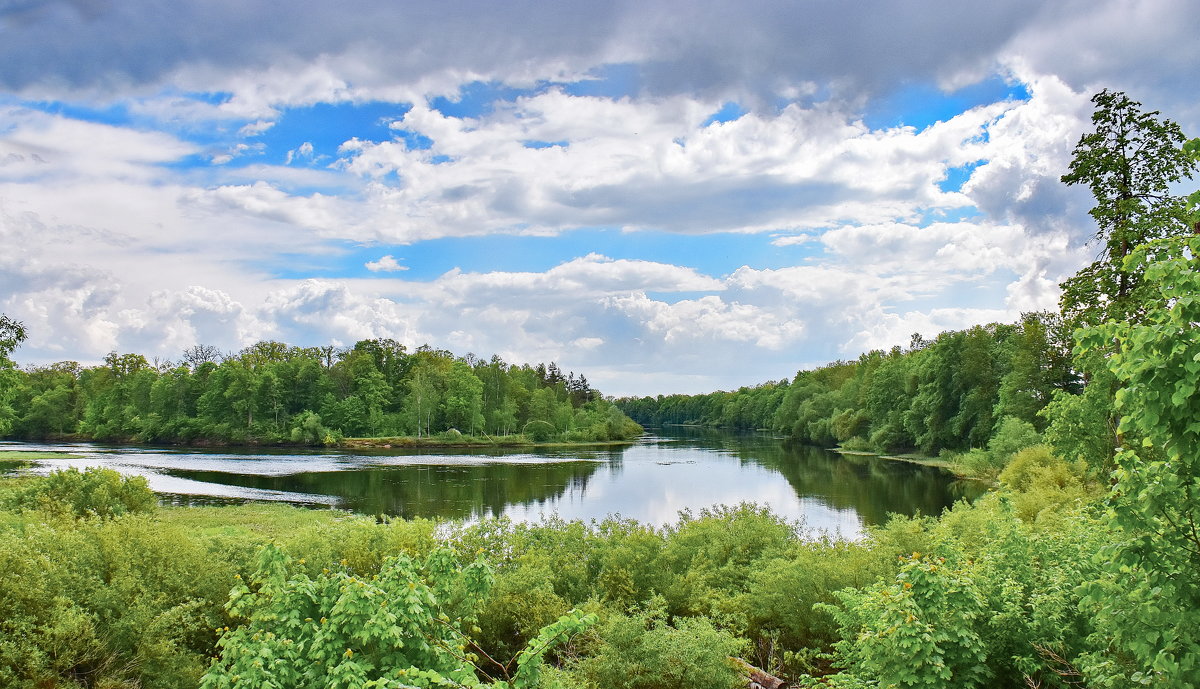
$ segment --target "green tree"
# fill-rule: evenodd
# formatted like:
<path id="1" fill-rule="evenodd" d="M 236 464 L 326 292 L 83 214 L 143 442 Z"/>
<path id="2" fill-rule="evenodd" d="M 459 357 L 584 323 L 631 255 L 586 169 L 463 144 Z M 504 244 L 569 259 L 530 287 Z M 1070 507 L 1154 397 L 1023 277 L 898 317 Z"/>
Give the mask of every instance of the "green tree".
<path id="1" fill-rule="evenodd" d="M 238 417 L 245 420 L 247 430 L 253 425 L 256 406 L 256 394 L 258 386 L 257 376 L 253 369 L 239 362 L 230 362 L 228 369 L 228 384 L 224 392 L 224 396 L 229 408 Z"/>
<path id="2" fill-rule="evenodd" d="M 68 432 L 74 427 L 73 406 L 74 389 L 72 385 L 63 385 L 50 388 L 32 397 L 26 406 L 24 415 L 20 419 L 20 434 L 27 437 L 44 438 L 52 434 L 60 434 Z"/>
<path id="3" fill-rule="evenodd" d="M 482 402 L 483 384 L 466 363 L 460 361 L 452 362 L 446 377 L 446 390 L 443 402 L 445 423 L 448 428 L 455 428 L 461 431 L 472 433 L 483 427 Z"/>
<path id="4" fill-rule="evenodd" d="M 1106 474 L 1112 467 L 1116 434 L 1116 421 L 1113 417 L 1113 391 L 1115 384 L 1112 374 L 1100 364 L 1084 365 L 1087 370 L 1093 371 L 1091 379 L 1081 394 L 1070 394 L 1061 390 L 1055 390 L 1049 403 L 1038 414 L 1046 420 L 1045 438 L 1058 455 L 1072 462 L 1082 461 L 1099 473 Z"/>
<path id="5" fill-rule="evenodd" d="M 26 338 L 27 334 L 22 323 L 11 318 L 6 315 L 0 314 L 0 363 L 11 366 L 12 362 L 8 357 Z"/>
<path id="6" fill-rule="evenodd" d="M 1082 331 L 1078 344 L 1083 353 L 1110 352 L 1106 364 L 1122 387 L 1116 393 L 1121 438 L 1142 438 L 1136 447 L 1125 446 L 1118 454 L 1109 501 L 1111 515 L 1124 536 L 1099 555 L 1108 565 L 1108 577 L 1093 587 L 1090 602 L 1098 607 L 1098 628 L 1112 649 L 1092 656 L 1084 667 L 1098 686 L 1192 687 L 1200 672 L 1200 419 L 1196 418 L 1200 403 L 1200 238 L 1158 240 L 1133 251 L 1122 266 L 1125 272 L 1143 274 L 1149 301 L 1142 322 L 1113 321 Z"/>
<path id="7" fill-rule="evenodd" d="M 1061 316 L 1048 312 L 1024 313 L 1020 329 L 1010 340 L 1009 370 L 1001 380 L 994 415 L 996 419 L 1011 416 L 1044 427 L 1044 419 L 1038 414 L 1050 401 L 1056 390 L 1076 390 L 1078 386 L 1076 377 L 1070 366 L 1071 347 L 1069 333 L 1064 333 Z"/>
<path id="8" fill-rule="evenodd" d="M 15 412 L 11 405 L 12 400 L 16 393 L 17 377 L 14 364 L 9 356 L 26 338 L 26 332 L 23 324 L 5 315 L 0 315 L 0 437 L 7 435 L 12 428 Z"/>
<path id="9" fill-rule="evenodd" d="M 417 437 L 433 434 L 434 417 L 441 400 L 440 381 L 441 375 L 436 366 L 423 356 L 413 367 L 406 382 L 406 394 L 404 404 L 404 410 L 409 419 L 409 427 L 416 432 Z"/>
<path id="10" fill-rule="evenodd" d="M 1089 212 L 1097 224 L 1095 239 L 1103 248 L 1098 259 L 1062 284 L 1061 308 L 1065 316 L 1092 325 L 1109 320 L 1139 319 L 1149 303 L 1141 292 L 1142 280 L 1138 271 L 1127 268 L 1123 261 L 1137 246 L 1155 239 L 1191 232 L 1191 224 L 1185 221 L 1185 199 L 1170 193 L 1170 185 L 1191 177 L 1197 162 L 1181 148 L 1185 138 L 1179 126 L 1170 120 L 1158 120 L 1158 111 L 1142 112 L 1140 103 L 1119 92 L 1104 90 L 1092 97 L 1096 107 L 1091 120 L 1096 130 L 1083 136 L 1076 145 L 1068 173 L 1061 178 L 1067 185 L 1086 184 L 1098 204 Z"/>

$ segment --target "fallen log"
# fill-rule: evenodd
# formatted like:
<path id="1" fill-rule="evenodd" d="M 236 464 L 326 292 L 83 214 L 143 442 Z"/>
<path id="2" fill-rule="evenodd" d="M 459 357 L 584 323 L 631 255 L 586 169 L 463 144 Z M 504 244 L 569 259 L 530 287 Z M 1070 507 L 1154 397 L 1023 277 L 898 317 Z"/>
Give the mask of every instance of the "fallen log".
<path id="1" fill-rule="evenodd" d="M 742 658 L 731 658 L 743 671 L 747 677 L 747 689 L 787 689 L 788 685 L 786 681 L 774 676 L 767 672 L 750 664 Z"/>

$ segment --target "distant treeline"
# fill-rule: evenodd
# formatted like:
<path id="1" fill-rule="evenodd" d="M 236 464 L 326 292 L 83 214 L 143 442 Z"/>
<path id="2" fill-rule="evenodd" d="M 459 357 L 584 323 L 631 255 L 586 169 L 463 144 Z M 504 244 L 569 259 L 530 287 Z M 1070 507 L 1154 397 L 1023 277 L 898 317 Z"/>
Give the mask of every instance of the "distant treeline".
<path id="1" fill-rule="evenodd" d="M 602 441 L 631 438 L 642 430 L 589 385 L 585 376 L 562 372 L 556 365 L 510 365 L 494 355 L 489 361 L 422 346 L 414 352 L 389 339 L 362 340 L 349 349 L 293 347 L 279 342 L 260 342 L 235 354 L 223 355 L 213 347 L 198 346 L 186 351 L 180 363 L 151 363 L 142 354 L 110 354 L 101 366 L 83 367 L 73 361 L 9 371 L 11 404 L 0 413 L 0 436 L 34 439 L 75 436 L 99 440 L 130 440 L 144 442 L 195 442 L 331 444 L 343 437 L 437 436 L 452 441 L 461 435 L 519 435 L 528 440 Z"/>
<path id="2" fill-rule="evenodd" d="M 1072 367 L 1070 333 L 1058 313 L 1027 313 L 1019 324 L 992 324 L 943 333 L 930 342 L 915 334 L 908 347 L 869 351 L 854 361 L 838 361 L 813 370 L 798 372 L 792 381 L 771 382 L 730 392 L 617 399 L 617 405 L 633 419 L 645 425 L 696 424 L 745 429 L 768 429 L 802 442 L 826 446 L 841 444 L 881 451 L 918 450 L 926 454 L 984 446 L 1005 417 L 1014 417 L 1044 431 L 1049 421 L 1048 404 L 1071 405 L 1084 388 L 1079 374 Z"/>

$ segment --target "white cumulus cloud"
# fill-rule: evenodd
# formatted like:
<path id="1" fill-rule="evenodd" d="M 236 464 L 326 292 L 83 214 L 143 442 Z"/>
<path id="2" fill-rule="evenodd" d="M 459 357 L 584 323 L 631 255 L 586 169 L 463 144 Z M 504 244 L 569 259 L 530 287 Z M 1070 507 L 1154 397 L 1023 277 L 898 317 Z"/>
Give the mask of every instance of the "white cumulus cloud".
<path id="1" fill-rule="evenodd" d="M 403 265 L 391 255 L 386 255 L 377 260 L 365 263 L 364 265 L 369 271 L 376 272 L 391 272 L 409 270 L 408 266 Z"/>

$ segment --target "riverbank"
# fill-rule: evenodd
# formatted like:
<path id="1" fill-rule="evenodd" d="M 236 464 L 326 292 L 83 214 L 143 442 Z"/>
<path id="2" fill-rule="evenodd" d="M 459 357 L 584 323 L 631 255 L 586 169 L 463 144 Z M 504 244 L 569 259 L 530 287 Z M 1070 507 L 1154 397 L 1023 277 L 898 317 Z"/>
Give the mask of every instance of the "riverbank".
<path id="1" fill-rule="evenodd" d="M 980 476 L 965 470 L 963 466 L 952 458 L 932 457 L 916 454 L 884 454 L 867 451 L 851 450 L 836 447 L 831 450 L 841 455 L 854 456 L 868 456 L 888 460 L 906 462 L 941 469 L 948 472 L 961 479 L 981 481 L 993 481 L 991 477 Z"/>
<path id="2" fill-rule="evenodd" d="M 359 450 L 366 449 L 375 450 L 429 448 L 463 448 L 467 449 L 490 448 L 516 449 L 527 448 L 625 447 L 634 444 L 636 439 L 597 441 L 565 441 L 535 442 L 522 435 L 492 437 L 464 436 L 449 438 L 442 436 L 426 437 L 402 436 L 394 437 L 344 438 L 333 446 L 339 449 Z"/>
<path id="3" fill-rule="evenodd" d="M 0 461 L 30 461 L 50 459 L 78 459 L 83 456 L 67 452 L 57 451 L 4 450 L 0 450 Z"/>
<path id="4" fill-rule="evenodd" d="M 51 460 L 78 459 L 83 456 L 71 453 L 58 451 L 4 450 L 0 450 L 0 476 L 29 467 L 39 460 Z"/>
<path id="5" fill-rule="evenodd" d="M 195 438 L 185 442 L 140 442 L 135 439 L 111 439 L 102 441 L 76 434 L 50 436 L 43 440 L 18 442 L 99 443 L 106 445 L 133 445 L 149 448 L 160 447 L 204 449 L 215 448 L 246 449 L 269 448 L 327 448 L 348 450 L 427 449 L 467 449 L 494 448 L 498 449 L 624 447 L 634 444 L 638 438 L 598 441 L 534 441 L 523 435 L 495 436 L 476 436 L 439 434 L 431 437 L 402 436 L 384 437 L 342 438 L 325 445 L 311 445 L 260 441 L 253 439 L 236 442 L 217 439 Z M 16 451 L 0 451 L 0 460 L 27 460 L 80 458 L 69 453 L 45 452 L 45 456 L 35 456 L 39 451 L 20 450 Z"/>

